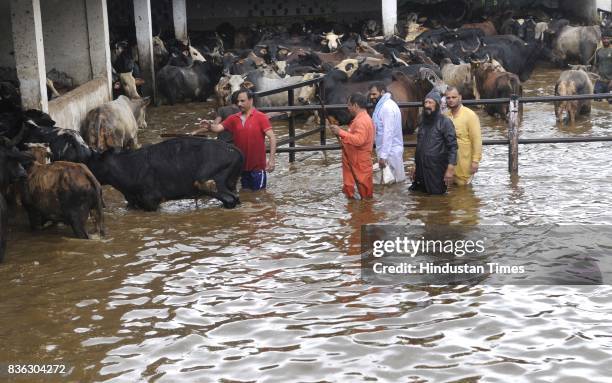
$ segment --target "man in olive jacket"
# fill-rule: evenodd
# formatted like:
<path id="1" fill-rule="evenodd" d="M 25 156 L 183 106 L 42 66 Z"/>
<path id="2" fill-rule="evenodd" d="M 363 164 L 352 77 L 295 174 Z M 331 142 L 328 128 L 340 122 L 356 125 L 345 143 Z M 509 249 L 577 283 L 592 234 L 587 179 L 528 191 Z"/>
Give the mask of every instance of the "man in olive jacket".
<path id="1" fill-rule="evenodd" d="M 413 183 L 409 189 L 413 191 L 417 190 L 433 194 L 444 194 L 453 181 L 454 169 L 457 162 L 457 150 L 458 146 L 454 126 L 451 120 L 440 112 L 441 97 L 438 92 L 432 91 L 425 97 L 422 116 L 417 135 L 417 146 L 415 156 L 416 167 L 413 173 Z"/>

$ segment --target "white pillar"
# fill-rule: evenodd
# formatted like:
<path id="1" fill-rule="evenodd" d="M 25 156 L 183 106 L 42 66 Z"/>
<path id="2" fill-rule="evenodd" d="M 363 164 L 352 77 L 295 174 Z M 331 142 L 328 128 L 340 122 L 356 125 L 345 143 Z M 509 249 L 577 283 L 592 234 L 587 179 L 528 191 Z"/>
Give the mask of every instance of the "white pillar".
<path id="1" fill-rule="evenodd" d="M 173 18 L 174 27 L 175 33 L 175 38 L 180 41 L 187 41 L 188 36 L 187 25 L 186 0 L 172 0 Z"/>
<path id="2" fill-rule="evenodd" d="M 133 0 L 135 24 L 138 52 L 138 60 L 143 78 L 145 81 L 143 94 L 155 98 L 155 78 L 153 62 L 152 35 L 151 8 L 149 0 Z"/>
<path id="3" fill-rule="evenodd" d="M 110 48 L 108 22 L 107 4 L 107 0 L 86 0 L 87 21 L 89 42 L 89 51 L 91 62 L 93 78 L 100 77 L 105 78 L 108 85 L 109 99 L 112 99 L 112 69 L 110 55 Z"/>
<path id="4" fill-rule="evenodd" d="M 382 0 L 382 14 L 383 28 L 383 32 L 385 36 L 392 36 L 395 32 L 395 26 L 397 23 L 397 0 Z"/>
<path id="5" fill-rule="evenodd" d="M 48 105 L 46 83 L 46 74 L 40 4 L 39 0 L 11 0 L 11 18 L 17 75 L 20 82 L 20 90 L 24 109 L 36 109 L 48 112 Z"/>

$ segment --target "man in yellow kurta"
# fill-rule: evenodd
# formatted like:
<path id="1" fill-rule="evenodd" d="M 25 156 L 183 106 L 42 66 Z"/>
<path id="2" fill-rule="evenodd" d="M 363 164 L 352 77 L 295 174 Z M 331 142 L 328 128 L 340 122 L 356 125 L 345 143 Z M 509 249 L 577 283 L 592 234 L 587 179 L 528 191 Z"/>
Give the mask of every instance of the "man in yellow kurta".
<path id="1" fill-rule="evenodd" d="M 460 94 L 455 87 L 449 87 L 445 94 L 448 110 L 446 115 L 451 119 L 455 127 L 458 146 L 457 163 L 454 176 L 454 183 L 458 185 L 465 185 L 470 184 L 474 175 L 478 170 L 482 155 L 482 144 L 481 131 L 479 119 L 475 112 L 468 108 L 462 105 L 462 99 Z"/>

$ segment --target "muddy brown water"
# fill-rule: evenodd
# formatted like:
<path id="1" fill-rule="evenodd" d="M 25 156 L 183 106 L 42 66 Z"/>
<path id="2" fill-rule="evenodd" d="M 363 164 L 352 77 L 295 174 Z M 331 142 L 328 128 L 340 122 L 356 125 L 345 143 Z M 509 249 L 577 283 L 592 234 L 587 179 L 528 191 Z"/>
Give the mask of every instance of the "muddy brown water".
<path id="1" fill-rule="evenodd" d="M 0 267 L 0 363 L 59 363 L 69 365 L 67 376 L 0 376 L 1 381 L 124 382 L 294 381 L 517 382 L 607 382 L 612 374 L 611 312 L 612 290 L 609 286 L 486 286 L 464 287 L 370 286 L 359 281 L 360 226 L 367 223 L 508 224 L 612 224 L 611 143 L 526 145 L 520 147 L 520 177 L 512 181 L 507 172 L 507 150 L 503 147 L 485 147 L 481 168 L 471 188 L 452 189 L 445 197 L 431 197 L 409 194 L 406 184 L 377 189 L 373 201 L 349 202 L 342 196 L 339 153 L 298 153 L 296 163 L 289 165 L 286 154 L 280 154 L 267 191 L 241 194 L 242 204 L 235 210 L 224 210 L 214 199 L 195 207 L 193 200 L 166 202 L 158 212 L 129 211 L 120 193 L 105 187 L 107 237 L 88 241 L 72 239 L 70 229 L 59 225 L 32 235 L 23 214 L 14 217 L 6 260 Z M 610 135 L 610 105 L 597 101 L 589 118 L 581 117 L 574 127 L 556 125 L 552 104 L 527 104 L 521 137 L 562 137 Z M 210 105 L 193 103 L 148 109 L 149 129 L 140 135 L 142 142 L 159 142 L 159 133 L 189 131 L 210 109 Z M 525 85 L 527 96 L 551 94 L 559 70 L 539 69 Z M 504 138 L 506 126 L 480 112 L 484 138 Z M 286 121 L 273 123 L 278 136 L 286 136 Z M 412 165 L 412 150 L 405 152 L 405 167 Z M 316 143 L 316 136 L 304 142 Z"/>

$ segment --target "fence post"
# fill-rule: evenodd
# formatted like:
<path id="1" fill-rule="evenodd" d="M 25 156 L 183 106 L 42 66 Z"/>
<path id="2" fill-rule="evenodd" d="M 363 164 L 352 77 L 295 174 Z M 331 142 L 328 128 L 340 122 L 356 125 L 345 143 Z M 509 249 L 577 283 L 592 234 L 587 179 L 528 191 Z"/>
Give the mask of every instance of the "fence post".
<path id="1" fill-rule="evenodd" d="M 319 110 L 320 124 L 320 145 L 325 147 L 326 143 L 326 123 L 323 110 Z M 318 85 L 319 91 L 319 97 L 321 101 L 322 99 L 321 103 L 324 103 L 324 91 L 320 81 L 317 85 Z M 326 153 L 324 150 L 324 154 Z"/>
<path id="2" fill-rule="evenodd" d="M 508 170 L 512 176 L 518 175 L 518 152 L 519 120 L 518 116 L 519 108 L 518 95 L 512 95 L 509 105 L 508 132 L 509 147 L 508 154 L 509 155 L 508 162 Z"/>
<path id="3" fill-rule="evenodd" d="M 288 112 L 290 113 L 289 124 L 289 137 L 291 140 L 289 143 L 289 147 L 295 147 L 295 117 L 293 112 Z M 288 106 L 294 106 L 294 89 L 288 89 Z M 295 161 L 295 152 L 289 152 L 289 162 L 291 163 Z"/>

